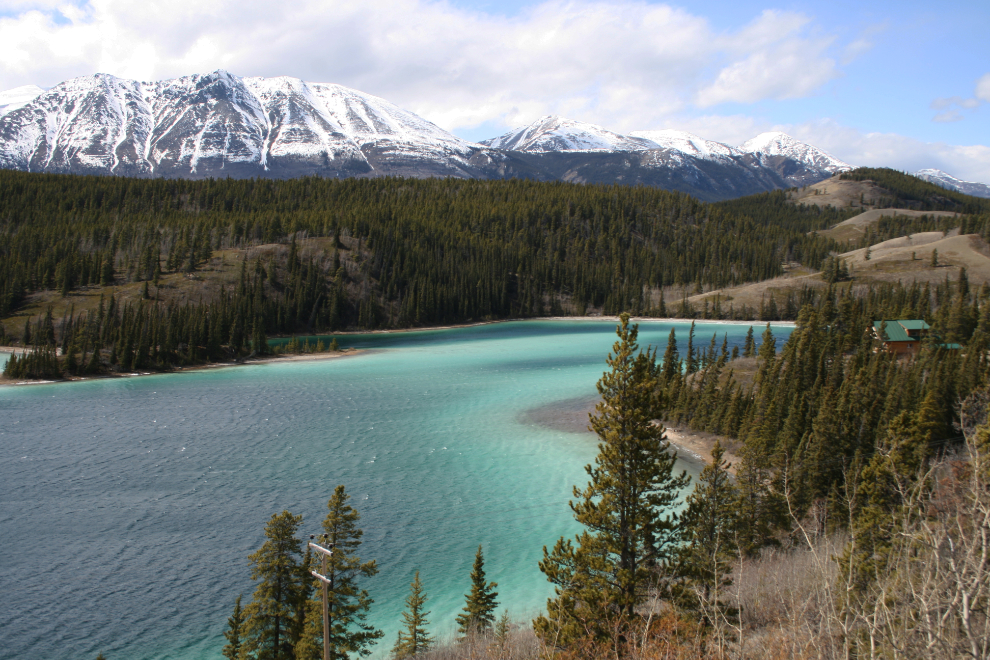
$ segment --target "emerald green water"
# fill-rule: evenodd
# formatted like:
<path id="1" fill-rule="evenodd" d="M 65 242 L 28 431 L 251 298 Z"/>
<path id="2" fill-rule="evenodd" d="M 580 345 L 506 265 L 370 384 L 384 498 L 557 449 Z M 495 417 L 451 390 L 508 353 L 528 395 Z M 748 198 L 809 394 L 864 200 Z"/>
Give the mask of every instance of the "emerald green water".
<path id="1" fill-rule="evenodd" d="M 390 651 L 412 574 L 419 569 L 428 594 L 434 632 L 450 632 L 466 592 L 474 551 L 483 544 L 489 578 L 498 582 L 499 599 L 515 618 L 531 617 L 552 592 L 536 566 L 544 546 L 577 530 L 566 505 L 573 485 L 586 483 L 583 467 L 595 457 L 595 437 L 580 428 L 614 338 L 614 323 L 594 321 L 527 321 L 449 330 L 339 337 L 342 346 L 368 349 L 356 356 L 321 361 L 277 363 L 143 377 L 0 388 L 0 610 L 3 657 L 30 658 L 94 657 L 101 651 L 109 658 L 219 658 L 224 626 L 236 596 L 252 592 L 246 557 L 263 542 L 263 526 L 272 513 L 286 509 L 306 517 L 302 533 L 317 532 L 333 487 L 345 483 L 366 535 L 361 558 L 378 560 L 380 574 L 366 583 L 376 601 L 370 619 L 386 633 L 375 655 Z M 698 324 L 698 341 L 706 344 L 713 331 L 741 346 L 748 325 Z M 640 344 L 665 345 L 670 323 L 642 323 Z M 688 326 L 676 325 L 683 350 Z M 777 338 L 787 337 L 791 328 L 776 327 Z"/>

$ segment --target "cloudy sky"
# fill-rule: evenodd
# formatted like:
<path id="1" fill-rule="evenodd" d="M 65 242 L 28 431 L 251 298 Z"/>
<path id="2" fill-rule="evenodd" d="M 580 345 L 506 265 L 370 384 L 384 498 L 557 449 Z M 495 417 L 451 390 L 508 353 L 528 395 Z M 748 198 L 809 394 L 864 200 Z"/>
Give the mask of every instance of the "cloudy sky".
<path id="1" fill-rule="evenodd" d="M 31 83 L 48 88 L 68 78 L 100 72 L 147 81 L 224 69 L 241 76 L 292 75 L 310 81 L 338 83 L 384 97 L 465 138 L 478 141 L 549 114 L 595 123 L 619 132 L 665 128 L 686 129 L 707 138 L 738 144 L 764 130 L 781 130 L 812 143 L 853 164 L 889 166 L 909 170 L 935 166 L 963 179 L 990 182 L 990 1 L 941 2 L 837 0 L 821 1 L 696 0 L 691 2 L 556 0 L 296 0 L 280 3 L 251 0 L 88 1 L 0 0 L 0 91 Z"/>

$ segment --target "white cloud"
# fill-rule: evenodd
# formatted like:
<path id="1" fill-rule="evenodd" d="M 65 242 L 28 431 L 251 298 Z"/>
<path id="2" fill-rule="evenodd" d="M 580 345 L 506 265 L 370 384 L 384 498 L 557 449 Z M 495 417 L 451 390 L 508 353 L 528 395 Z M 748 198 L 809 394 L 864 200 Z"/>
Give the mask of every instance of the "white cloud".
<path id="1" fill-rule="evenodd" d="M 990 102 L 990 73 L 986 73 L 976 82 L 975 97 L 980 100 Z"/>
<path id="2" fill-rule="evenodd" d="M 831 120 L 822 120 L 793 126 L 775 127 L 825 150 L 844 161 L 859 166 L 890 167 L 910 172 L 926 168 L 940 169 L 964 180 L 990 183 L 990 147 L 982 145 L 953 145 L 940 142 L 927 142 L 892 133 L 866 132 L 843 126 Z"/>
<path id="3" fill-rule="evenodd" d="M 719 32 L 703 17 L 678 8 L 635 0 L 547 0 L 511 18 L 463 10 L 437 0 L 300 0 L 289 4 L 258 0 L 175 0 L 165 3 L 124 0 L 93 0 L 75 7 L 48 1 L 7 0 L 12 17 L 0 19 L 0 89 L 32 83 L 48 87 L 70 77 L 100 72 L 142 79 L 158 79 L 225 68 L 238 75 L 290 75 L 313 81 L 336 82 L 385 97 L 451 130 L 492 122 L 514 127 L 548 113 L 566 114 L 622 130 L 662 125 L 666 118 L 699 103 L 707 107 L 726 101 L 753 101 L 809 95 L 840 73 L 830 53 L 834 39 L 814 33 L 810 18 L 791 12 L 765 12 L 740 30 Z"/>
<path id="4" fill-rule="evenodd" d="M 727 40 L 730 48 L 743 56 L 721 69 L 715 81 L 700 90 L 696 98 L 699 107 L 708 107 L 725 102 L 737 102 L 750 103 L 765 99 L 784 99 L 804 97 L 813 93 L 826 83 L 840 75 L 835 62 L 828 54 L 834 40 L 830 37 L 808 37 L 803 32 L 810 20 L 801 15 L 768 10 L 738 34 Z"/>
<path id="5" fill-rule="evenodd" d="M 976 81 L 974 97 L 970 98 L 963 98 L 959 96 L 935 99 L 930 105 L 931 109 L 942 110 L 955 106 L 959 108 L 971 110 L 980 106 L 985 102 L 990 101 L 990 72 Z M 942 123 L 960 121 L 966 117 L 955 109 L 951 109 L 933 116 L 932 121 Z"/>
<path id="6" fill-rule="evenodd" d="M 950 123 L 960 121 L 965 118 L 961 113 L 954 109 L 952 109 L 942 112 L 934 116 L 932 120 L 937 123 Z"/>

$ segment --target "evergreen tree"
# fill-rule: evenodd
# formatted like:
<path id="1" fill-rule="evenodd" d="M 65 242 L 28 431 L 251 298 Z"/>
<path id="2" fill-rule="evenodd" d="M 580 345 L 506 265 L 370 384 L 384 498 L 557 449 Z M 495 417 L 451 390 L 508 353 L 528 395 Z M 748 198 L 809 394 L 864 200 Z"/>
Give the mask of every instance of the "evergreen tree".
<path id="1" fill-rule="evenodd" d="M 498 593 L 493 590 L 497 586 L 496 582 L 486 583 L 482 546 L 479 545 L 475 558 L 471 574 L 472 589 L 466 596 L 466 604 L 462 613 L 455 618 L 461 635 L 467 635 L 473 632 L 485 632 L 490 630 L 495 621 L 494 613 L 498 605 L 496 598 Z"/>
<path id="2" fill-rule="evenodd" d="M 407 610 L 402 614 L 404 629 L 399 631 L 397 640 L 392 652 L 397 660 L 409 658 L 426 651 L 431 647 L 433 641 L 426 628 L 429 622 L 426 618 L 430 611 L 422 611 L 428 597 L 423 591 L 418 570 L 410 587 L 410 593 L 405 602 Z"/>
<path id="3" fill-rule="evenodd" d="M 636 607 L 644 600 L 655 569 L 669 564 L 679 537 L 678 519 L 674 513 L 680 490 L 691 481 L 684 471 L 678 476 L 673 475 L 676 453 L 670 451 L 663 427 L 652 423 L 659 416 L 656 403 L 657 369 L 652 354 L 638 351 L 636 325 L 630 326 L 628 314 L 623 314 L 617 330 L 618 339 L 607 361 L 610 368 L 596 385 L 602 398 L 590 423 L 600 440 L 595 464 L 585 467 L 591 481 L 583 491 L 573 489 L 579 501 L 570 503 L 576 519 L 587 528 L 575 540 L 559 539 L 552 551 L 545 549 L 540 569 L 555 586 L 555 596 L 547 602 L 547 614 L 534 620 L 535 632 L 548 644 L 567 646 L 584 641 L 607 641 L 614 634 L 613 626 L 629 623 L 636 615 Z"/>
<path id="4" fill-rule="evenodd" d="M 372 577 L 379 571 L 374 560 L 362 563 L 356 553 L 362 542 L 363 531 L 356 526 L 361 516 L 347 502 L 350 498 L 343 485 L 338 485 L 328 503 L 328 512 L 323 522 L 324 537 L 333 554 L 317 570 L 329 580 L 327 587 L 329 618 L 329 641 L 330 657 L 336 660 L 345 660 L 353 655 L 367 656 L 371 651 L 370 647 L 384 634 L 365 622 L 373 601 L 366 590 L 358 587 L 359 579 Z M 308 603 L 304 633 L 296 647 L 296 660 L 318 660 L 322 658 L 324 634 L 322 608 L 322 585 L 317 585 L 314 596 Z"/>
<path id="5" fill-rule="evenodd" d="M 744 345 L 743 357 L 748 358 L 755 357 L 755 344 L 753 328 L 751 325 L 747 332 Z"/>
<path id="6" fill-rule="evenodd" d="M 731 584 L 730 574 L 736 547 L 736 517 L 738 509 L 737 492 L 729 474 L 730 465 L 724 459 L 724 449 L 717 439 L 711 453 L 712 461 L 702 470 L 694 490 L 686 499 L 687 507 L 682 518 L 685 542 L 679 560 L 679 572 L 685 583 L 681 591 L 682 603 L 701 614 L 704 624 L 712 623 L 710 616 L 729 613 L 720 599 L 720 593 Z"/>
<path id="7" fill-rule="evenodd" d="M 303 605 L 301 600 L 302 588 L 300 577 L 301 542 L 295 535 L 302 522 L 302 516 L 296 516 L 285 510 L 281 514 L 273 514 L 265 530 L 266 540 L 260 549 L 249 556 L 252 579 L 261 581 L 256 588 L 251 602 L 244 610 L 244 620 L 243 646 L 245 654 L 256 660 L 289 660 L 295 657 L 291 637 L 294 619 L 298 608 Z"/>
<path id="8" fill-rule="evenodd" d="M 509 638 L 511 630 L 511 625 L 508 610 L 504 610 L 502 614 L 495 626 L 494 633 L 494 641 L 500 657 L 507 657 Z"/>
<path id="9" fill-rule="evenodd" d="M 240 660 L 241 656 L 242 643 L 241 636 L 243 631 L 244 621 L 243 612 L 241 606 L 241 595 L 239 595 L 235 602 L 235 607 L 232 616 L 228 618 L 228 629 L 224 634 L 227 642 L 222 651 L 222 655 L 229 660 Z"/>

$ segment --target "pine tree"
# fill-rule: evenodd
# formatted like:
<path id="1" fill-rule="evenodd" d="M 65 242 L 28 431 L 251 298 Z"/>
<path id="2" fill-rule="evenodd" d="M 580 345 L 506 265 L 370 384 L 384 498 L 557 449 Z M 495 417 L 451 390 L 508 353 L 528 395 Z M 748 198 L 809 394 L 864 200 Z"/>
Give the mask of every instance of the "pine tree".
<path id="1" fill-rule="evenodd" d="M 662 361 L 662 371 L 661 373 L 663 382 L 665 385 L 681 374 L 681 365 L 677 347 L 675 328 L 672 328 L 669 334 L 667 346 Z"/>
<path id="2" fill-rule="evenodd" d="M 687 507 L 682 519 L 685 541 L 679 563 L 679 572 L 684 579 L 685 587 L 682 591 L 682 601 L 688 608 L 701 612 L 704 624 L 711 624 L 710 616 L 729 613 L 719 599 L 721 591 L 731 585 L 730 573 L 736 546 L 736 531 L 737 493 L 729 474 L 730 465 L 724 459 L 724 450 L 717 439 L 712 451 L 712 461 L 702 470 L 694 491 L 686 498 Z"/>
<path id="3" fill-rule="evenodd" d="M 260 582 L 256 588 L 251 602 L 244 610 L 244 633 L 243 648 L 249 656 L 258 660 L 288 660 L 294 657 L 291 635 L 296 610 L 303 605 L 300 598 L 302 591 L 300 576 L 301 542 L 295 535 L 302 522 L 302 516 L 296 516 L 285 510 L 281 514 L 273 514 L 265 529 L 266 540 L 260 549 L 248 557 L 252 567 L 251 578 Z"/>
<path id="4" fill-rule="evenodd" d="M 384 634 L 365 622 L 373 601 L 366 590 L 358 587 L 358 579 L 372 577 L 379 571 L 374 560 L 362 563 L 356 553 L 362 542 L 363 531 L 356 526 L 361 516 L 347 502 L 350 498 L 343 485 L 336 487 L 333 495 L 328 502 L 328 513 L 323 522 L 324 538 L 333 553 L 317 570 L 329 580 L 327 587 L 330 632 L 329 637 L 330 658 L 344 660 L 354 655 L 365 656 L 371 653 L 370 647 Z M 304 634 L 296 646 L 296 660 L 321 660 L 323 653 L 322 583 L 315 591 L 314 597 L 308 602 Z"/>
<path id="5" fill-rule="evenodd" d="M 244 623 L 243 611 L 241 607 L 241 595 L 239 595 L 235 602 L 235 607 L 232 616 L 228 618 L 228 630 L 223 634 L 228 643 L 224 647 L 222 651 L 222 655 L 229 660 L 240 660 L 242 644 L 241 636 L 243 631 Z"/>
<path id="6" fill-rule="evenodd" d="M 397 640 L 392 652 L 397 660 L 412 657 L 429 649 L 433 641 L 426 628 L 429 622 L 426 618 L 430 611 L 422 611 L 428 597 L 423 591 L 418 570 L 410 587 L 410 593 L 405 602 L 407 610 L 402 614 L 404 629 L 399 631 Z"/>
<path id="7" fill-rule="evenodd" d="M 566 646 L 584 641 L 601 642 L 612 638 L 615 627 L 631 622 L 636 615 L 636 606 L 644 600 L 656 568 L 668 566 L 679 538 L 679 524 L 673 510 L 679 501 L 679 492 L 691 481 L 684 471 L 677 477 L 673 473 L 677 453 L 670 452 L 664 428 L 652 422 L 659 417 L 656 404 L 657 368 L 650 352 L 638 352 L 636 325 L 630 327 L 628 314 L 623 314 L 617 330 L 618 339 L 607 361 L 610 368 L 596 385 L 602 398 L 590 423 L 600 440 L 596 464 L 585 467 L 591 481 L 583 491 L 573 489 L 578 502 L 570 502 L 576 519 L 587 528 L 575 540 L 560 538 L 551 552 L 545 548 L 540 569 L 555 586 L 555 596 L 547 602 L 547 615 L 536 618 L 533 627 L 546 644 Z"/>
<path id="8" fill-rule="evenodd" d="M 472 589 L 466 596 L 466 604 L 462 613 L 456 617 L 460 635 L 467 635 L 473 632 L 485 632 L 490 630 L 495 621 L 494 613 L 498 605 L 496 598 L 498 593 L 493 590 L 497 586 L 496 582 L 486 583 L 482 546 L 479 545 L 475 558 L 471 574 Z"/>

